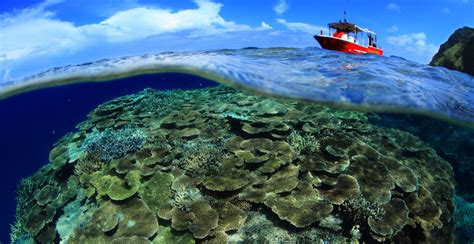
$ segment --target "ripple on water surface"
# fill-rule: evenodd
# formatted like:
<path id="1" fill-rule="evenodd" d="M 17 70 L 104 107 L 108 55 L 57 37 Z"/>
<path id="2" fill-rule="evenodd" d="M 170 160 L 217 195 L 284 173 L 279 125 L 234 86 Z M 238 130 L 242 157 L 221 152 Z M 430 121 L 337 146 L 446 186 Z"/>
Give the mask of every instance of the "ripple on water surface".
<path id="1" fill-rule="evenodd" d="M 374 55 L 353 55 L 314 48 L 299 49 L 281 48 L 261 49 L 219 50 L 175 53 L 171 52 L 100 60 L 83 64 L 56 68 L 3 85 L 0 89 L 0 98 L 41 87 L 59 84 L 87 81 L 103 81 L 140 74 L 151 73 L 178 72 L 194 74 L 236 87 L 252 90 L 262 94 L 300 99 L 369 111 L 376 111 L 424 114 L 470 125 L 474 122 L 474 78 L 466 74 L 437 67 L 432 67 L 405 60 L 397 57 L 382 57 Z"/>

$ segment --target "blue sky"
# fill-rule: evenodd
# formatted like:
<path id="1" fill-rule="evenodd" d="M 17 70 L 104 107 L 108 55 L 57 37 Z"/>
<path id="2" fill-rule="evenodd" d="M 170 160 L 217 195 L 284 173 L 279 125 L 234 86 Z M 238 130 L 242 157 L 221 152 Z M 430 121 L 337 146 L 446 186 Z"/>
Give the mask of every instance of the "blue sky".
<path id="1" fill-rule="evenodd" d="M 358 0 L 334 0 L 330 1 L 312 0 L 147 0 L 47 0 L 43 1 L 25 0 L 3 1 L 0 7 L 0 81 L 7 81 L 38 72 L 50 67 L 85 62 L 101 58 L 167 51 L 183 51 L 200 49 L 283 46 L 298 47 L 319 46 L 311 36 L 331 22 L 340 20 L 345 9 L 348 13 L 348 20 L 378 32 L 379 43 L 384 48 L 386 55 L 394 55 L 422 63 L 428 63 L 433 55 L 454 30 L 463 26 L 474 26 L 474 0 Z"/>

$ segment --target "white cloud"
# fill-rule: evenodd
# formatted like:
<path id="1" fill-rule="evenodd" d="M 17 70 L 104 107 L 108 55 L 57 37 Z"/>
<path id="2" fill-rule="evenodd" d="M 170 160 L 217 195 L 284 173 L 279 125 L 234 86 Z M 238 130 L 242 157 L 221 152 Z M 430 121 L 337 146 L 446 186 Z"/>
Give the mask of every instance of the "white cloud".
<path id="1" fill-rule="evenodd" d="M 274 10 L 278 15 L 280 15 L 284 13 L 288 10 L 289 6 L 287 2 L 285 1 L 287 0 L 279 0 L 277 4 L 275 5 Z"/>
<path id="2" fill-rule="evenodd" d="M 445 14 L 450 14 L 450 9 L 448 8 L 444 8 L 440 10 L 442 11 L 441 12 Z"/>
<path id="3" fill-rule="evenodd" d="M 390 26 L 387 30 L 388 32 L 393 33 L 398 31 L 399 30 L 397 26 L 395 25 Z"/>
<path id="4" fill-rule="evenodd" d="M 389 10 L 397 12 L 401 11 L 400 10 L 400 8 L 397 4 L 393 3 L 389 3 L 386 8 Z"/>
<path id="5" fill-rule="evenodd" d="M 391 49 L 400 56 L 406 56 L 410 59 L 424 63 L 429 62 L 434 54 L 438 51 L 438 46 L 427 42 L 427 38 L 424 32 L 414 33 L 400 35 L 396 36 L 392 36 L 387 38 L 387 42 L 392 46 Z"/>
<path id="6" fill-rule="evenodd" d="M 37 8 L 40 9 L 45 9 L 51 6 L 64 2 L 66 0 L 46 0 L 42 2 L 37 5 Z"/>
<path id="7" fill-rule="evenodd" d="M 286 20 L 282 19 L 278 18 L 280 19 L 277 19 L 277 22 L 283 25 L 287 28 L 292 31 L 298 31 L 305 32 L 311 34 L 319 34 L 322 29 L 324 33 L 325 31 L 326 33 L 327 27 L 318 26 L 306 23 L 298 22 L 287 22 Z"/>
<path id="8" fill-rule="evenodd" d="M 60 49 L 69 50 L 76 48 L 81 38 L 79 31 L 72 23 L 60 21 L 54 19 L 54 14 L 50 12 L 43 12 L 42 9 L 26 9 L 14 16 L 2 16 L 0 23 L 0 37 L 2 45 L 0 45 L 0 54 L 5 55 L 7 60 L 22 58 L 32 54 L 41 54 L 54 52 Z"/>
<path id="9" fill-rule="evenodd" d="M 261 25 L 255 29 L 258 31 L 266 30 L 270 30 L 274 28 L 272 27 L 268 24 L 265 22 L 261 22 Z"/>
<path id="10" fill-rule="evenodd" d="M 419 33 L 414 33 L 401 35 L 389 37 L 388 38 L 387 40 L 389 44 L 397 46 L 407 46 L 416 43 L 424 43 L 426 40 L 426 35 L 423 31 Z"/>
<path id="11" fill-rule="evenodd" d="M 192 30 L 208 34 L 234 31 L 253 30 L 250 26 L 238 24 L 232 21 L 228 21 L 221 17 L 219 13 L 223 5 L 209 0 L 194 0 L 198 8 L 181 10 L 174 12 L 170 10 L 150 7 L 138 7 L 118 12 L 98 23 L 77 26 L 73 23 L 57 19 L 54 13 L 44 8 L 60 2 L 62 0 L 48 0 L 32 8 L 26 9 L 16 13 L 0 15 L 0 54 L 6 55 L 8 61 L 23 58 L 30 58 L 35 55 L 41 55 L 46 54 L 51 55 L 77 52 L 89 46 L 96 45 L 103 45 L 136 41 L 147 37 L 164 33 Z M 272 28 L 267 24 L 263 22 L 257 29 Z"/>

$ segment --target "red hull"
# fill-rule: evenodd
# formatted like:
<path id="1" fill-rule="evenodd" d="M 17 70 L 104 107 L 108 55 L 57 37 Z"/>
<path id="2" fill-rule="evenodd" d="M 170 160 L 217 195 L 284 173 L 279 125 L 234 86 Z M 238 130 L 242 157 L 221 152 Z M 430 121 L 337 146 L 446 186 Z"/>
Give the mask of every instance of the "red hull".
<path id="1" fill-rule="evenodd" d="M 383 50 L 381 49 L 369 46 L 364 46 L 354 43 L 337 38 L 326 36 L 317 35 L 313 37 L 318 41 L 322 48 L 326 49 L 339 51 L 357 54 L 366 53 L 371 53 L 383 56 Z"/>

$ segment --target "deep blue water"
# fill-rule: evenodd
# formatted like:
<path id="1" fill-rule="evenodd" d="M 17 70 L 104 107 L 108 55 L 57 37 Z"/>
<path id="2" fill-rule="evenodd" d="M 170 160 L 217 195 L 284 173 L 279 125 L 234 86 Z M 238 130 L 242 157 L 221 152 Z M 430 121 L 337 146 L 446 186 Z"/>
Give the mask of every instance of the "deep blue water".
<path id="1" fill-rule="evenodd" d="M 31 175 L 42 166 L 48 163 L 48 155 L 53 144 L 65 134 L 75 130 L 75 124 L 85 120 L 88 113 L 102 103 L 116 97 L 138 92 L 148 87 L 156 89 L 193 89 L 216 85 L 214 82 L 199 77 L 182 74 L 169 73 L 158 75 L 145 75 L 117 80 L 103 83 L 83 83 L 38 90 L 11 97 L 0 101 L 0 145 L 2 167 L 0 181 L 1 188 L 0 215 L 0 243 L 9 243 L 10 224 L 14 222 L 16 202 L 15 193 L 18 181 Z"/>

